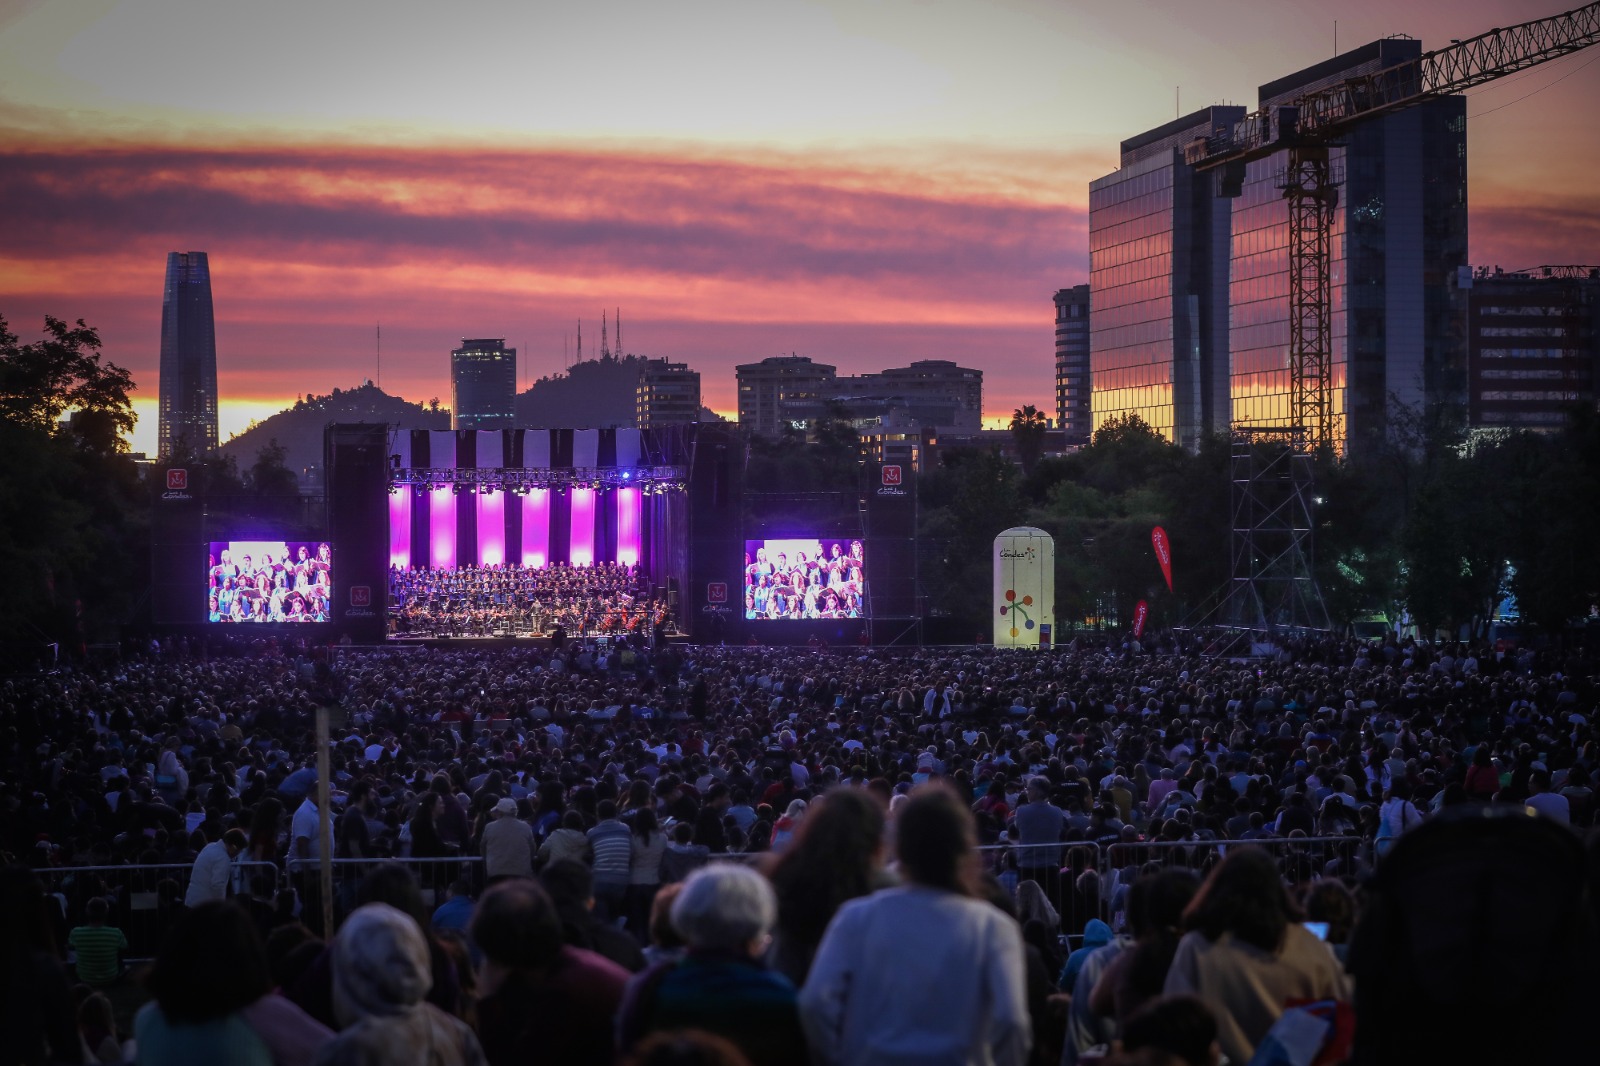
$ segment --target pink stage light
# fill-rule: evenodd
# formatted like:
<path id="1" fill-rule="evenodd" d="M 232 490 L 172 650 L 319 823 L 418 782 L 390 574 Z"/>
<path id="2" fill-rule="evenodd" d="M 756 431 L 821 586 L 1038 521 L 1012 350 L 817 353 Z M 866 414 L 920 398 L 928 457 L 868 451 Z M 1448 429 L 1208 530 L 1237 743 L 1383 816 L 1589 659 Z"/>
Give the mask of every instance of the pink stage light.
<path id="1" fill-rule="evenodd" d="M 571 531 L 569 559 L 573 566 L 591 565 L 594 561 L 594 544 L 596 493 L 593 489 L 582 488 L 571 490 Z"/>
<path id="2" fill-rule="evenodd" d="M 505 493 L 498 491 L 493 493 L 480 493 L 477 497 L 477 522 L 478 562 L 480 566 L 502 566 L 506 561 Z"/>
<path id="3" fill-rule="evenodd" d="M 411 564 L 412 489 L 409 485 L 392 487 L 389 491 L 389 553 L 390 565 L 401 570 L 407 570 Z"/>
<path id="4" fill-rule="evenodd" d="M 618 489 L 617 500 L 617 562 L 625 567 L 638 564 L 641 550 L 641 494 L 639 489 L 632 487 Z"/>
<path id="5" fill-rule="evenodd" d="M 432 489 L 430 493 L 430 542 L 429 561 L 434 568 L 455 568 L 457 561 L 456 535 L 457 529 L 456 503 L 458 498 L 449 487 Z"/>
<path id="6" fill-rule="evenodd" d="M 548 489 L 539 488 L 531 490 L 521 501 L 523 519 L 521 552 L 522 566 L 541 568 L 547 565 L 549 558 L 550 497 Z"/>

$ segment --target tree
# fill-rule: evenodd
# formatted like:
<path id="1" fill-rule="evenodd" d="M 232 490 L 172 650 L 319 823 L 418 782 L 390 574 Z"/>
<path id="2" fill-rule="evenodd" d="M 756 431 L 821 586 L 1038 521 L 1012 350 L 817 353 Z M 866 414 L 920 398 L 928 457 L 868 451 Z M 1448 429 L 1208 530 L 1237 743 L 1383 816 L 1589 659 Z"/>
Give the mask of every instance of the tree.
<path id="1" fill-rule="evenodd" d="M 22 345 L 0 315 L 0 415 L 20 425 L 51 434 L 62 432 L 61 420 L 70 413 L 78 419 L 77 436 L 104 452 L 128 450 L 122 435 L 131 432 L 136 422 L 129 395 L 134 383 L 128 372 L 115 364 L 101 361 L 99 334 L 80 318 L 74 326 L 46 315 L 44 340 Z"/>
<path id="2" fill-rule="evenodd" d="M 258 497 L 294 496 L 299 494 L 298 475 L 286 465 L 288 450 L 274 437 L 258 451 L 256 459 L 248 470 L 248 483 L 251 492 Z"/>
<path id="3" fill-rule="evenodd" d="M 1047 418 L 1031 404 L 1014 410 L 1010 428 L 1018 453 L 1024 474 L 1030 474 L 1042 456 L 1048 424 Z"/>

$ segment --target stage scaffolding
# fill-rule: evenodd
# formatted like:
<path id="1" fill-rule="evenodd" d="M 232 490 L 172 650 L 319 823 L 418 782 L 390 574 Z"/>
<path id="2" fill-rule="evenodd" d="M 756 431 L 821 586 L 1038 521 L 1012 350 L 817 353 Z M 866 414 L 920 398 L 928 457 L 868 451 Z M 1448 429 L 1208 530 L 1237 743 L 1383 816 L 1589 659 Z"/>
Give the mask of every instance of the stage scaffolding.
<path id="1" fill-rule="evenodd" d="M 1231 578 L 1228 594 L 1219 609 L 1218 620 L 1224 627 L 1270 635 L 1330 630 L 1329 617 L 1313 570 L 1313 456 L 1306 452 L 1290 430 L 1235 427 L 1231 458 Z"/>

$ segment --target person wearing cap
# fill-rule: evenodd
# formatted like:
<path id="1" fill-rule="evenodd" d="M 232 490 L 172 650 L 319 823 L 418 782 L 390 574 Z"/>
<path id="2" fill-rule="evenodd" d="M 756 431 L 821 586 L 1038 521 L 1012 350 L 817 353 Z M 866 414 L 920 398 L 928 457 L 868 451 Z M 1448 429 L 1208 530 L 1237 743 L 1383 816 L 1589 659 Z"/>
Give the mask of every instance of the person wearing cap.
<path id="1" fill-rule="evenodd" d="M 510 877 L 531 877 L 533 873 L 534 838 L 531 828 L 518 815 L 517 801 L 509 797 L 501 797 L 491 810 L 491 819 L 482 832 L 481 847 L 485 862 L 485 873 L 490 883 Z"/>

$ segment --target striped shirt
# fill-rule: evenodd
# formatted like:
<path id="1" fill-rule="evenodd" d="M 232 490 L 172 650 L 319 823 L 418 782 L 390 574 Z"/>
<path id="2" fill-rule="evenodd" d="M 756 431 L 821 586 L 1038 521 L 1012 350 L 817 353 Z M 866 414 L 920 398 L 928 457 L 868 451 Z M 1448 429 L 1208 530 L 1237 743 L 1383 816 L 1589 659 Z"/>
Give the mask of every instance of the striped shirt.
<path id="1" fill-rule="evenodd" d="M 125 936 L 119 928 L 103 925 L 86 925 L 73 928 L 68 935 L 68 946 L 75 952 L 75 962 L 78 978 L 86 984 L 100 985 L 112 983 L 120 976 L 119 952 L 127 950 L 129 945 Z"/>
<path id="2" fill-rule="evenodd" d="M 632 858 L 631 831 L 627 825 L 617 819 L 608 819 L 600 822 L 588 831 L 587 835 L 593 855 L 593 879 L 596 886 L 617 887 L 629 884 Z"/>

